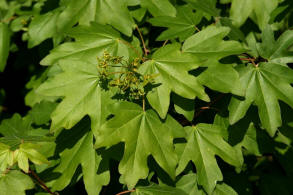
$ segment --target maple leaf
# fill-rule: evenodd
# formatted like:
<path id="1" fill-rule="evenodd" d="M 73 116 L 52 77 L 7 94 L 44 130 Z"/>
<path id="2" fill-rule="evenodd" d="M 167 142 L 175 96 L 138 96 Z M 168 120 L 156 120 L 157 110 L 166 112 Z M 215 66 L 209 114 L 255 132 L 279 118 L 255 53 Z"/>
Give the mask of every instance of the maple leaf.
<path id="1" fill-rule="evenodd" d="M 223 40 L 225 36 L 227 36 L 230 31 L 230 27 L 224 27 L 208 26 L 203 30 L 197 33 L 190 37 L 186 40 L 185 41 L 182 47 L 183 52 L 191 53 L 196 56 L 200 58 L 207 59 L 213 58 L 213 59 L 217 60 L 230 55 L 240 54 L 246 51 L 241 44 L 237 41 L 227 41 Z"/>
<path id="2" fill-rule="evenodd" d="M 1 172 L 5 171 L 8 166 L 12 166 L 13 164 L 13 151 L 10 150 L 10 146 L 7 145 L 0 142 L 0 172 Z"/>
<path id="3" fill-rule="evenodd" d="M 125 142 L 125 148 L 123 157 L 119 165 L 119 171 L 122 175 L 120 180 L 127 184 L 130 189 L 133 188 L 139 179 L 146 178 L 148 175 L 147 156 L 152 155 L 161 168 L 165 170 L 174 180 L 175 176 L 175 168 L 177 160 L 173 145 L 173 133 L 171 129 L 163 123 L 154 111 L 150 110 L 145 111 L 139 106 L 133 103 L 123 102 L 119 104 L 115 104 L 112 113 L 115 117 L 108 121 L 101 127 L 96 136 L 96 142 L 95 146 L 98 148 L 103 147 L 109 147 L 121 142 Z"/>
<path id="4" fill-rule="evenodd" d="M 125 35 L 130 36 L 132 35 L 132 29 L 135 25 L 135 24 L 127 8 L 127 2 L 124 0 L 120 1 L 114 0 L 98 0 L 97 3 L 97 9 L 95 10 L 96 14 L 96 19 L 95 21 L 101 24 L 110 24 Z"/>
<path id="5" fill-rule="evenodd" d="M 61 133 L 57 139 L 57 149 L 60 155 L 60 164 L 52 171 L 55 173 L 60 173 L 61 176 L 56 179 L 50 184 L 54 190 L 62 190 L 69 185 L 72 178 L 75 172 L 79 165 L 81 165 L 82 169 L 83 180 L 85 185 L 86 192 L 90 195 L 95 195 L 99 193 L 103 185 L 107 185 L 110 178 L 109 171 L 104 171 L 100 173 L 97 173 L 98 170 L 103 157 L 97 154 L 93 146 L 93 134 L 90 130 L 89 120 L 83 120 L 72 129 L 70 134 L 66 133 L 68 132 Z M 61 148 L 65 149 L 59 149 L 61 143 Z"/>
<path id="6" fill-rule="evenodd" d="M 180 179 L 176 184 L 176 188 L 181 189 L 189 195 L 203 195 L 207 194 L 203 190 L 198 187 L 197 176 L 197 174 L 193 173 L 189 173 L 180 178 Z M 218 183 L 215 188 L 215 190 L 210 194 L 215 195 L 237 195 L 237 191 L 236 193 L 233 188 L 224 183 Z"/>
<path id="7" fill-rule="evenodd" d="M 205 94 L 203 86 L 199 84 L 196 77 L 189 74 L 188 75 L 188 71 L 197 67 L 196 59 L 189 55 L 180 51 L 180 44 L 171 44 L 159 49 L 152 55 L 151 60 L 146 61 L 140 68 L 139 71 L 142 74 L 148 74 L 155 75 L 155 83 L 160 85 L 147 94 L 147 98 L 152 107 L 158 112 L 161 118 L 165 118 L 167 113 L 170 101 L 170 95 L 171 91 L 172 91 L 181 96 L 186 98 L 193 99 L 197 96 L 202 100 L 209 101 L 209 97 Z"/>
<path id="8" fill-rule="evenodd" d="M 242 65 L 237 67 L 240 76 L 240 80 L 246 91 L 245 99 L 244 100 L 234 97 L 232 98 L 229 106 L 230 116 L 229 115 L 230 124 L 233 124 L 244 117 L 244 116 L 251 104 L 255 104 L 258 108 L 259 115 L 262 125 L 272 137 L 274 135 L 277 129 L 282 124 L 280 107 L 278 101 L 281 100 L 293 108 L 293 89 L 290 84 L 293 83 L 293 71 L 285 63 L 292 61 L 291 53 L 287 50 L 289 46 L 293 44 L 293 35 L 292 31 L 287 31 L 281 35 L 277 41 L 274 40 L 273 31 L 268 27 L 263 31 L 262 38 L 263 41 L 261 45 L 256 43 L 258 51 L 255 58 L 259 55 L 264 58 L 266 62 L 261 62 L 257 64 L 252 64 Z"/>
<path id="9" fill-rule="evenodd" d="M 59 62 L 63 72 L 50 79 L 40 86 L 37 92 L 48 96 L 57 96 L 64 97 L 63 101 L 59 104 L 56 109 L 51 115 L 52 120 L 51 129 L 52 132 L 57 132 L 63 128 L 70 129 L 85 116 L 89 115 L 92 121 L 92 130 L 96 131 L 106 118 L 106 107 L 114 100 L 111 100 L 111 93 L 103 90 L 99 85 L 99 75 L 97 65 L 85 61 L 63 60 Z"/>
<path id="10" fill-rule="evenodd" d="M 0 174 L 0 183 L 1 195 L 23 195 L 27 194 L 24 192 L 27 190 L 33 189 L 34 187 L 34 183 L 30 178 L 29 176 L 19 171 L 14 170 L 10 170 L 7 174 Z"/>
<path id="11" fill-rule="evenodd" d="M 223 177 L 220 169 L 217 164 L 215 156 L 216 155 L 220 156 L 223 160 L 232 165 L 236 167 L 241 167 L 241 159 L 238 158 L 237 151 L 231 146 L 223 139 L 223 130 L 220 126 L 205 124 L 198 124 L 197 126 L 191 127 L 186 127 L 187 136 L 186 137 L 187 142 L 181 155 L 179 161 L 178 166 L 176 172 L 177 175 L 181 173 L 187 165 L 189 161 L 192 161 L 195 165 L 198 172 L 197 177 L 199 185 L 202 185 L 205 190 L 210 194 L 214 189 L 216 185 L 217 181 L 222 181 Z"/>
<path id="12" fill-rule="evenodd" d="M 216 7 L 217 0 L 183 0 L 188 3 L 192 6 L 192 7 L 198 11 L 202 11 L 211 16 L 217 16 L 219 15 L 219 11 Z"/>
<path id="13" fill-rule="evenodd" d="M 161 41 L 165 40 L 172 39 L 179 37 L 180 41 L 183 41 L 190 36 L 193 35 L 196 30 L 196 25 L 200 22 L 202 18 L 202 14 L 199 12 L 193 13 L 193 10 L 187 5 L 183 6 L 181 6 L 177 8 L 177 12 L 176 17 L 167 16 L 163 16 L 152 18 L 149 21 L 152 25 L 162 27 L 167 27 L 168 29 L 160 34 L 158 38 L 155 40 Z"/>
<path id="14" fill-rule="evenodd" d="M 139 41 L 134 36 L 132 45 L 121 38 L 120 34 L 115 30 L 109 26 L 104 25 L 92 22 L 90 26 L 86 26 L 80 25 L 70 30 L 67 35 L 74 38 L 76 42 L 65 43 L 53 49 L 49 55 L 44 58 L 41 62 L 42 65 L 52 65 L 62 59 L 82 59 L 93 63 L 97 63 L 97 57 L 102 56 L 105 50 L 109 53 L 114 56 L 123 56 L 125 60 L 134 57 L 140 57 L 142 51 L 139 49 Z"/>
<path id="15" fill-rule="evenodd" d="M 40 151 L 42 147 L 41 143 L 53 142 L 55 139 L 52 137 L 46 136 L 49 130 L 37 129 L 32 128 L 32 121 L 29 117 L 22 119 L 20 115 L 16 114 L 10 119 L 7 119 L 2 122 L 0 126 L 0 134 L 4 135 L 0 139 L 0 143 L 4 143 L 10 147 L 2 152 L 5 152 L 3 157 L 7 164 L 11 165 L 10 151 L 13 151 L 13 163 L 17 161 L 19 168 L 28 173 L 29 169 L 29 160 L 38 165 L 43 164 L 49 164 L 49 162 L 46 158 Z"/>
<path id="16" fill-rule="evenodd" d="M 147 8 L 150 13 L 154 16 L 156 17 L 159 16 L 175 16 L 176 14 L 176 10 L 175 8 L 169 0 L 141 0 L 140 3 L 143 8 Z"/>
<path id="17" fill-rule="evenodd" d="M 278 0 L 256 0 L 258 1 L 250 0 L 232 0 L 232 3 L 230 11 L 230 17 L 232 20 L 234 25 L 238 27 L 242 25 L 247 19 L 249 17 L 251 17 L 261 29 L 263 29 L 269 21 L 272 13 L 274 9 L 278 6 Z"/>
<path id="18" fill-rule="evenodd" d="M 48 130 L 40 129 L 35 129 L 30 125 L 32 125 L 32 121 L 29 117 L 22 119 L 20 115 L 19 114 L 15 114 L 12 118 L 4 120 L 2 122 L 0 126 L 0 132 L 3 136 L 4 137 L 0 137 L 0 142 L 1 142 L 10 146 L 12 150 L 15 150 L 20 144 L 25 143 L 37 143 L 35 144 L 42 142 L 51 142 L 55 140 L 55 138 L 54 137 L 46 136 L 48 134 Z"/>
<path id="19" fill-rule="evenodd" d="M 137 187 L 134 192 L 133 195 L 188 195 L 182 190 L 174 187 L 166 186 L 161 186 L 153 184 L 153 185 L 142 187 Z"/>
<path id="20" fill-rule="evenodd" d="M 55 45 L 61 41 L 64 33 L 80 20 L 82 16 L 86 11 L 86 10 L 89 5 L 90 0 L 76 0 L 74 1 L 61 1 L 59 7 L 49 12 L 42 15 L 35 15 L 35 16 L 29 26 L 28 31 L 29 38 L 28 47 L 31 48 L 39 44 L 45 40 L 49 38 L 53 38 Z"/>

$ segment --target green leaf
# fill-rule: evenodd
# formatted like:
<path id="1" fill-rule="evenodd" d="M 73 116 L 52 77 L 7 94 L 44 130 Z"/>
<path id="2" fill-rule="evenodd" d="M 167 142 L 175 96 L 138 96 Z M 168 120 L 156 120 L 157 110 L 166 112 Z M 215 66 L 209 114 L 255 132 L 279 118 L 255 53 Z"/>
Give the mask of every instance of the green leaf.
<path id="1" fill-rule="evenodd" d="M 89 5 L 90 0 L 77 0 L 73 1 L 63 1 L 63 5 L 45 14 L 41 15 L 36 15 L 33 19 L 28 28 L 29 40 L 28 47 L 31 48 L 39 44 L 45 40 L 49 38 L 56 38 L 57 42 L 60 42 L 64 33 L 69 30 L 72 26 L 76 24 L 86 12 Z"/>
<path id="2" fill-rule="evenodd" d="M 6 65 L 6 62 L 9 54 L 10 44 L 10 32 L 7 24 L 3 23 L 0 22 L 0 72 L 3 72 Z"/>
<path id="3" fill-rule="evenodd" d="M 258 137 L 259 135 L 257 133 L 259 130 L 255 128 L 255 127 L 254 123 L 250 121 L 248 116 L 240 122 L 234 125 L 230 126 L 228 117 L 223 117 L 218 114 L 217 113 L 214 120 L 214 124 L 221 126 L 224 128 L 229 129 L 227 133 L 227 138 L 226 138 L 228 141 L 228 134 L 229 132 L 229 137 L 230 143 L 235 143 L 234 139 L 235 139 L 237 143 L 234 147 L 235 147 L 239 150 L 239 154 L 242 155 L 242 147 L 246 149 L 246 153 L 255 155 L 256 156 L 261 156 L 260 147 L 258 143 Z M 238 135 L 234 137 L 231 132 Z M 241 136 L 241 138 L 238 137 Z"/>
<path id="4" fill-rule="evenodd" d="M 194 116 L 195 109 L 194 100 L 187 99 L 182 97 L 175 94 L 174 94 L 172 99 L 174 103 L 174 107 L 177 113 L 178 112 L 180 114 L 184 115 L 184 116 L 187 120 L 192 121 Z"/>
<path id="5" fill-rule="evenodd" d="M 200 22 L 202 18 L 202 14 L 199 12 L 194 13 L 190 6 L 186 5 L 185 6 L 181 6 L 177 8 L 177 13 L 176 17 L 166 16 L 152 18 L 148 21 L 154 26 L 162 27 L 166 27 L 169 29 L 160 34 L 160 36 L 155 40 L 161 41 L 170 39 L 174 39 L 179 37 L 180 41 L 183 41 L 190 36 L 193 35 L 196 30 L 196 25 Z"/>
<path id="6" fill-rule="evenodd" d="M 223 133 L 224 129 L 219 126 L 206 124 L 200 124 L 193 127 L 187 127 L 185 128 L 188 134 L 186 137 L 187 142 L 184 149 L 181 157 L 176 171 L 177 175 L 181 173 L 187 165 L 189 161 L 192 161 L 195 165 L 198 172 L 197 177 L 199 185 L 202 185 L 205 190 L 209 193 L 213 192 L 213 191 L 216 186 L 217 181 L 222 181 L 223 177 L 220 169 L 217 164 L 215 156 L 216 155 L 220 156 L 223 160 L 232 165 L 236 167 L 241 167 L 241 159 L 238 158 L 237 151 L 231 146 L 223 139 Z"/>
<path id="7" fill-rule="evenodd" d="M 230 17 L 233 21 L 233 24 L 239 27 L 240 26 L 246 21 L 249 16 L 255 21 L 258 26 L 262 29 L 267 25 L 270 19 L 270 16 L 273 11 L 278 5 L 278 0 L 260 0 L 256 1 L 250 0 L 232 0 L 232 3 L 230 11 Z"/>
<path id="8" fill-rule="evenodd" d="M 99 131 L 96 137 L 96 147 L 98 148 L 106 146 L 107 147 L 112 146 L 121 142 L 125 142 L 125 148 L 123 157 L 119 165 L 119 171 L 122 175 L 120 180 L 128 185 L 129 189 L 133 188 L 139 179 L 147 178 L 149 170 L 147 164 L 147 156 L 152 155 L 160 167 L 168 173 L 171 178 L 175 179 L 175 168 L 177 161 L 173 145 L 173 133 L 160 119 L 155 112 L 151 110 L 143 111 L 141 107 L 133 103 L 123 102 L 123 103 L 116 105 L 112 113 L 116 116 L 114 118 L 105 123 Z"/>
<path id="9" fill-rule="evenodd" d="M 0 142 L 1 142 L 10 146 L 12 150 L 16 149 L 21 143 L 32 143 L 45 142 L 49 142 L 54 141 L 54 138 L 46 136 L 49 132 L 47 130 L 39 129 L 34 129 L 31 125 L 32 121 L 29 117 L 22 119 L 20 115 L 16 114 L 10 119 L 3 120 L 0 126 L 0 133 L 5 137 L 0 137 Z"/>
<path id="10" fill-rule="evenodd" d="M 290 84 L 293 82 L 293 70 L 286 66 L 287 65 L 267 62 L 269 63 L 261 63 L 256 67 L 249 63 L 247 66 L 241 66 L 237 69 L 240 75 L 240 79 L 244 86 L 246 90 L 245 100 L 241 100 L 235 97 L 232 98 L 229 106 L 230 116 L 229 115 L 230 124 L 233 124 L 243 117 L 252 103 L 254 103 L 258 108 L 259 116 L 263 126 L 272 137 L 278 128 L 282 125 L 280 108 L 278 100 L 281 100 L 289 105 L 293 108 L 293 89 Z"/>
<path id="11" fill-rule="evenodd" d="M 61 163 L 52 171 L 55 173 L 60 173 L 61 175 L 59 178 L 55 179 L 51 185 L 53 190 L 62 190 L 69 185 L 72 178 L 75 172 L 79 165 L 81 165 L 82 169 L 83 180 L 85 185 L 86 192 L 90 195 L 98 195 L 103 185 L 107 185 L 110 178 L 109 171 L 105 171 L 101 173 L 97 173 L 100 163 L 102 159 L 100 155 L 99 157 L 93 147 L 93 132 L 89 131 L 90 127 L 88 121 L 83 121 L 72 129 L 72 133 L 63 139 L 61 144 L 70 145 L 72 147 L 66 147 L 60 154 Z M 72 144 L 72 141 L 78 139 L 78 141 Z M 59 135 L 62 136 L 62 134 Z"/>
<path id="12" fill-rule="evenodd" d="M 217 16 L 219 15 L 219 11 L 216 7 L 216 2 L 218 1 L 214 0 L 183 0 L 188 3 L 192 6 L 192 7 L 198 11 L 202 11 L 212 16 Z"/>
<path id="13" fill-rule="evenodd" d="M 135 24 L 127 8 L 127 5 L 126 0 L 118 0 L 120 1 L 114 0 L 99 0 L 97 1 L 96 20 L 97 22 L 103 24 L 109 24 L 113 26 L 115 28 L 120 31 L 124 34 L 128 36 L 132 36 L 132 30 L 135 26 Z"/>
<path id="14" fill-rule="evenodd" d="M 54 132 L 59 132 L 62 128 L 69 129 L 79 122 L 84 116 L 89 115 L 92 121 L 92 130 L 95 132 L 106 119 L 106 111 L 107 105 L 112 102 L 110 93 L 103 90 L 99 85 L 99 75 L 97 65 L 85 61 L 67 60 L 63 60 L 59 62 L 63 72 L 50 79 L 40 86 L 38 93 L 49 96 L 57 96 L 64 97 L 62 101 L 51 115 L 52 120 L 51 131 Z"/>
<path id="15" fill-rule="evenodd" d="M 57 32 L 57 28 L 56 24 L 58 20 L 59 14 L 60 16 L 60 12 L 58 9 L 47 13 L 43 15 L 36 16 L 32 21 L 29 26 L 28 31 L 29 36 L 28 47 L 31 48 L 37 45 L 38 45 L 45 40 L 54 36 Z"/>
<path id="16" fill-rule="evenodd" d="M 189 173 L 180 178 L 180 179 L 176 184 L 176 188 L 183 190 L 187 195 L 204 195 L 206 194 L 203 190 L 199 189 L 197 182 L 197 175 L 194 173 Z"/>
<path id="17" fill-rule="evenodd" d="M 12 166 L 13 164 L 13 151 L 10 150 L 10 146 L 7 145 L 0 142 L 0 175 L 1 173 L 1 172 L 5 171 L 8 166 Z"/>
<path id="18" fill-rule="evenodd" d="M 65 1 L 64 9 L 60 14 L 58 17 L 57 24 L 56 22 L 57 28 L 57 32 L 64 32 L 70 28 L 79 21 L 80 18 L 84 13 L 90 1 L 91 0 L 77 0 L 73 1 Z"/>
<path id="19" fill-rule="evenodd" d="M 205 94 L 203 86 L 198 83 L 197 79 L 193 76 L 188 74 L 188 71 L 197 67 L 196 59 L 189 55 L 180 51 L 180 44 L 171 44 L 159 49 L 152 55 L 152 59 L 147 61 L 140 67 L 139 72 L 143 74 L 155 74 L 155 83 L 160 85 L 147 94 L 147 98 L 152 107 L 158 112 L 161 118 L 165 118 L 167 113 L 170 101 L 170 95 L 171 91 L 172 91 L 181 96 L 189 99 L 193 99 L 197 96 L 201 99 L 205 101 L 209 101 L 209 97 Z"/>
<path id="20" fill-rule="evenodd" d="M 34 183 L 30 178 L 30 177 L 26 175 L 19 171 L 13 170 L 11 171 L 10 171 L 6 174 L 0 174 L 0 183 L 1 195 L 24 195 L 26 194 L 25 191 L 34 188 Z"/>
<path id="21" fill-rule="evenodd" d="M 18 162 L 18 165 L 20 169 L 27 173 L 29 172 L 29 160 L 35 164 L 39 165 L 44 164 L 49 164 L 49 161 L 40 153 L 35 149 L 39 147 L 39 145 L 30 143 L 22 143 L 21 145 L 20 143 L 19 149 L 15 150 L 14 153 L 14 160 Z"/>
<path id="22" fill-rule="evenodd" d="M 57 100 L 58 97 L 52 97 L 44 96 L 40 94 L 36 93 L 37 88 L 45 81 L 46 81 L 48 76 L 50 76 L 50 71 L 51 71 L 57 68 L 60 69 L 57 64 L 56 66 L 51 66 L 51 68 L 47 69 L 38 77 L 36 75 L 32 76 L 30 80 L 26 85 L 26 89 L 30 90 L 26 95 L 24 99 L 26 105 L 32 107 L 36 104 L 40 103 L 42 101 L 48 101 L 52 102 Z"/>
<path id="23" fill-rule="evenodd" d="M 213 195 L 238 195 L 238 193 L 231 187 L 224 183 L 220 183 L 222 184 L 217 184 L 214 193 L 213 191 Z"/>
<path id="24" fill-rule="evenodd" d="M 276 42 L 274 39 L 274 33 L 271 28 L 270 26 L 266 26 L 262 33 L 262 43 L 258 45 L 257 50 L 258 48 L 259 55 L 268 60 L 268 61 L 280 63 L 286 63 L 293 62 L 292 53 L 292 51 L 288 51 L 288 49 L 292 46 L 293 42 L 293 32 L 289 30 L 285 31 L 278 39 Z"/>
<path id="25" fill-rule="evenodd" d="M 138 187 L 136 188 L 134 193 L 131 194 L 135 195 L 188 195 L 183 191 L 174 187 L 166 186 L 152 185 L 150 186 L 142 187 Z"/>
<path id="26" fill-rule="evenodd" d="M 45 124 L 49 122 L 51 118 L 50 117 L 51 114 L 55 109 L 57 105 L 57 103 L 53 102 L 43 101 L 35 105 L 34 106 L 30 112 L 29 112 L 32 117 L 32 121 L 33 120 L 35 124 L 40 125 Z"/>
<path id="27" fill-rule="evenodd" d="M 184 175 L 176 184 L 176 188 L 182 189 L 186 194 L 191 195 L 204 195 L 206 194 L 203 190 L 198 188 L 197 177 L 197 175 L 193 173 L 191 173 Z M 215 190 L 212 193 L 212 195 L 237 195 L 233 188 L 224 183 L 218 183 L 216 186 Z"/>
<path id="28" fill-rule="evenodd" d="M 222 64 L 215 60 L 207 60 L 201 64 L 201 67 L 207 67 L 207 69 L 200 74 L 197 78 L 199 82 L 199 83 L 212 89 L 220 92 L 227 93 L 231 92 L 231 93 L 239 96 L 243 96 L 245 95 L 245 91 L 241 84 L 240 79 L 238 72 L 234 69 L 233 64 Z"/>
<path id="29" fill-rule="evenodd" d="M 62 59 L 76 59 L 85 60 L 93 63 L 97 63 L 97 57 L 99 57 L 106 51 L 115 56 L 123 56 L 126 61 L 129 58 L 134 56 L 138 57 L 141 53 L 140 49 L 137 49 L 137 38 L 133 41 L 135 45 L 133 46 L 129 43 L 123 40 L 117 31 L 113 30 L 110 26 L 106 26 L 96 23 L 91 23 L 91 26 L 83 26 L 81 25 L 72 29 L 68 34 L 71 37 L 75 38 L 76 42 L 65 43 L 56 48 L 52 50 L 50 54 L 44 58 L 41 62 L 42 65 L 52 65 Z"/>
<path id="30" fill-rule="evenodd" d="M 146 8 L 147 8 L 150 13 L 154 16 L 156 17 L 161 16 L 168 16 L 175 17 L 176 13 L 176 11 L 175 7 L 171 4 L 169 0 L 140 0 L 140 3 L 141 7 Z"/>
<path id="31" fill-rule="evenodd" d="M 203 30 L 188 38 L 184 43 L 182 48 L 183 52 L 186 52 L 191 53 L 201 58 L 205 59 L 209 59 L 212 57 L 215 59 L 220 59 L 227 56 L 231 55 L 240 54 L 246 51 L 240 43 L 236 41 L 224 41 L 223 38 L 229 34 L 231 28 L 225 27 L 208 26 L 207 28 Z"/>

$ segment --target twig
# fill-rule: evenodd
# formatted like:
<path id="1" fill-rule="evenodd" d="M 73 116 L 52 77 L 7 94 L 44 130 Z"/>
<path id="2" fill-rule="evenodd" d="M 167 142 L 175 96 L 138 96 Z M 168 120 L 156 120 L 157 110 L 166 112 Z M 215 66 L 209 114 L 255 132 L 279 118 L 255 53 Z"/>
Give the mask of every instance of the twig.
<path id="1" fill-rule="evenodd" d="M 163 47 L 167 44 L 169 40 L 167 40 L 163 43 L 162 47 Z"/>
<path id="2" fill-rule="evenodd" d="M 141 41 L 143 45 L 145 56 L 147 56 L 149 52 L 147 48 L 146 47 L 145 42 L 143 38 L 142 34 L 139 28 L 137 27 L 139 26 L 136 26 L 136 30 L 138 31 Z"/>
<path id="3" fill-rule="evenodd" d="M 135 192 L 135 189 L 131 189 L 133 190 L 129 190 L 118 193 L 115 195 L 120 195 L 129 193 L 134 192 Z"/>
<path id="4" fill-rule="evenodd" d="M 53 195 L 58 195 L 58 193 L 55 193 L 50 190 L 46 185 L 38 176 L 33 170 L 29 170 L 29 173 L 31 173 L 31 175 L 35 178 L 42 188 L 50 194 Z"/>
<path id="5" fill-rule="evenodd" d="M 201 109 L 195 113 L 194 116 L 193 120 L 198 117 L 201 113 L 208 109 L 213 109 L 218 110 L 215 108 L 211 108 L 211 106 L 217 102 L 225 96 L 225 94 L 220 94 L 222 95 L 219 95 L 216 99 L 211 102 L 207 104 L 207 106 L 199 108 Z"/>
<path id="6" fill-rule="evenodd" d="M 5 22 L 3 23 L 9 22 L 17 18 L 17 16 L 13 16 L 5 20 L 1 20 L 0 22 Z"/>
<path id="7" fill-rule="evenodd" d="M 195 28 L 199 33 L 200 31 L 200 30 L 196 25 Z"/>
<path id="8" fill-rule="evenodd" d="M 145 111 L 145 96 L 143 94 L 143 101 L 142 99 L 143 107 L 143 111 Z"/>

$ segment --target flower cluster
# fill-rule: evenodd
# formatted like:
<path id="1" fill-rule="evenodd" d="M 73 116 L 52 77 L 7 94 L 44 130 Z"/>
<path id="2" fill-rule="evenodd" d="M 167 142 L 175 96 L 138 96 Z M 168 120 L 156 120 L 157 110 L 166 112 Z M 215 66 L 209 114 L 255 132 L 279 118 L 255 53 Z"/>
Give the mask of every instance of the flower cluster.
<path id="1" fill-rule="evenodd" d="M 107 52 L 105 51 L 102 57 L 98 58 L 98 65 L 100 84 L 104 89 L 108 89 L 112 87 L 117 88 L 119 92 L 117 92 L 120 97 L 127 97 L 131 100 L 137 100 L 146 95 L 147 91 L 147 86 L 153 84 L 154 80 L 154 75 L 142 75 L 138 72 L 138 68 L 142 65 L 141 60 L 137 58 L 130 62 L 123 59 L 123 57 L 116 56 L 112 56 Z"/>

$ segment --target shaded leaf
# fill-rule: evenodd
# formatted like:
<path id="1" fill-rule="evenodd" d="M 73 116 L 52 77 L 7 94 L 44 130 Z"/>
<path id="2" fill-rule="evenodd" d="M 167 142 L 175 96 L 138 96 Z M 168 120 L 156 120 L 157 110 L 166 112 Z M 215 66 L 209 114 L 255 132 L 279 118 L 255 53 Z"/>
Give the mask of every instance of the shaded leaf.
<path id="1" fill-rule="evenodd" d="M 152 185 L 150 186 L 142 187 L 138 187 L 136 188 L 134 193 L 131 194 L 135 195 L 174 195 L 188 195 L 185 192 L 179 189 L 173 187 L 167 186 Z"/>
<path id="2" fill-rule="evenodd" d="M 25 191 L 30 189 L 34 188 L 34 184 L 30 177 L 26 175 L 19 171 L 13 170 L 11 171 L 10 171 L 6 174 L 0 174 L 0 183 L 1 195 L 24 195 L 26 194 Z"/>
<path id="3" fill-rule="evenodd" d="M 171 44 L 159 49 L 152 56 L 152 60 L 146 61 L 140 68 L 139 72 L 143 74 L 147 74 L 156 75 L 155 79 L 155 83 L 160 85 L 147 94 L 148 101 L 151 105 L 159 114 L 164 119 L 167 113 L 170 101 L 170 95 L 171 91 L 172 91 L 181 96 L 189 99 L 193 99 L 197 96 L 201 99 L 205 101 L 209 101 L 209 97 L 205 94 L 203 86 L 198 83 L 197 79 L 193 76 L 188 74 L 188 71 L 198 67 L 196 60 L 188 54 L 180 52 L 180 45 L 176 44 Z"/>
<path id="4" fill-rule="evenodd" d="M 32 121 L 29 117 L 22 119 L 20 115 L 16 114 L 10 119 L 3 120 L 0 126 L 0 133 L 5 137 L 0 137 L 0 142 L 1 142 L 10 146 L 12 150 L 15 150 L 20 144 L 25 143 L 30 143 L 49 142 L 54 141 L 54 137 L 45 136 L 49 133 L 48 132 L 47 130 L 39 129 L 34 129 L 31 125 Z"/>
<path id="5" fill-rule="evenodd" d="M 140 0 L 141 5 L 143 8 L 147 8 L 152 15 L 156 17 L 159 16 L 175 16 L 176 14 L 176 10 L 174 6 L 173 6 L 169 0 Z"/>
<path id="6" fill-rule="evenodd" d="M 216 155 L 220 156 L 223 160 L 232 165 L 236 167 L 241 167 L 241 159 L 238 158 L 237 151 L 231 146 L 223 139 L 223 130 L 220 126 L 204 124 L 200 124 L 194 127 L 187 127 L 185 128 L 188 134 L 186 138 L 187 142 L 181 157 L 176 171 L 177 175 L 183 171 L 189 161 L 192 161 L 195 165 L 198 172 L 197 177 L 199 185 L 202 185 L 205 190 L 209 193 L 213 191 L 216 186 L 217 181 L 222 181 L 223 177 L 221 171 L 218 166 L 216 161 L 215 156 Z"/>
<path id="7" fill-rule="evenodd" d="M 58 104 L 54 102 L 42 101 L 42 102 L 35 105 L 34 106 L 30 112 L 30 116 L 31 115 L 33 120 L 35 124 L 40 125 L 45 124 L 49 122 L 51 118 L 50 117 L 51 114 L 55 109 L 57 105 Z"/>
<path id="8" fill-rule="evenodd" d="M 125 149 L 123 157 L 119 165 L 119 171 L 122 175 L 120 180 L 127 184 L 131 190 L 139 180 L 147 177 L 149 170 L 147 164 L 147 156 L 152 155 L 161 168 L 167 172 L 174 180 L 175 176 L 176 156 L 173 146 L 173 137 L 172 132 L 165 124 L 161 122 L 159 118 L 154 111 L 151 110 L 143 111 L 141 107 L 133 103 L 124 102 L 115 106 L 113 113 L 115 117 L 106 122 L 99 131 L 96 137 L 96 147 L 112 146 L 121 142 L 125 142 Z"/>
<path id="9" fill-rule="evenodd" d="M 176 17 L 166 16 L 151 18 L 149 21 L 152 25 L 162 27 L 166 27 L 169 29 L 161 33 L 157 39 L 159 41 L 160 41 L 177 38 L 179 37 L 180 41 L 183 41 L 190 36 L 193 35 L 196 30 L 196 25 L 200 22 L 202 18 L 202 14 L 198 12 L 194 13 L 190 6 L 186 5 L 185 6 L 181 6 L 177 8 L 177 12 Z"/>
<path id="10" fill-rule="evenodd" d="M 57 173 L 61 173 L 61 176 L 52 182 L 52 188 L 55 190 L 62 190 L 69 185 L 72 178 L 75 172 L 79 165 L 81 165 L 82 169 L 83 180 L 85 185 L 86 192 L 90 195 L 95 195 L 99 193 L 103 185 L 107 185 L 109 181 L 109 172 L 107 171 L 101 173 L 97 173 L 102 159 L 95 151 L 93 145 L 93 132 L 89 131 L 90 127 L 88 122 L 83 121 L 71 130 L 73 134 L 69 136 L 65 137 L 66 144 L 72 144 L 73 146 L 64 150 L 60 153 L 61 163 L 52 171 Z M 72 143 L 75 139 L 79 140 L 75 143 Z M 81 138 L 77 136 L 82 135 Z"/>

